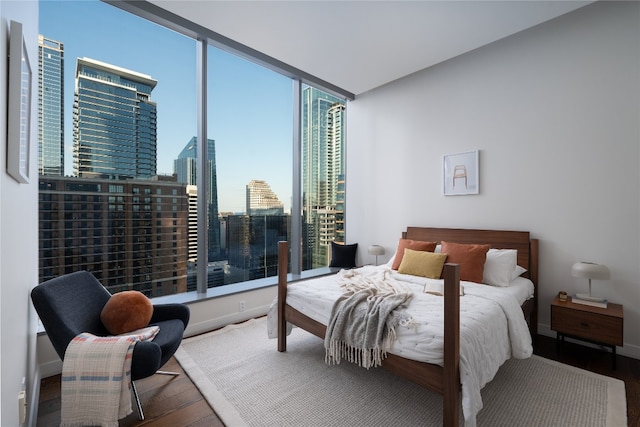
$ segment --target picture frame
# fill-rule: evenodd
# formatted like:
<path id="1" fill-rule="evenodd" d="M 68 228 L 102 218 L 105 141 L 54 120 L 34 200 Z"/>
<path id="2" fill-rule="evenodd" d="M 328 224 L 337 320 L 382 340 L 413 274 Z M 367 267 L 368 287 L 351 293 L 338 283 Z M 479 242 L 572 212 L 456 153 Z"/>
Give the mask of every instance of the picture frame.
<path id="1" fill-rule="evenodd" d="M 29 183 L 31 104 L 32 70 L 28 55 L 27 47 L 23 34 L 21 22 L 10 21 L 9 69 L 8 100 L 7 163 L 7 171 L 18 183 Z"/>
<path id="2" fill-rule="evenodd" d="M 443 196 L 479 194 L 479 150 L 474 150 L 453 154 L 448 154 L 443 156 Z"/>

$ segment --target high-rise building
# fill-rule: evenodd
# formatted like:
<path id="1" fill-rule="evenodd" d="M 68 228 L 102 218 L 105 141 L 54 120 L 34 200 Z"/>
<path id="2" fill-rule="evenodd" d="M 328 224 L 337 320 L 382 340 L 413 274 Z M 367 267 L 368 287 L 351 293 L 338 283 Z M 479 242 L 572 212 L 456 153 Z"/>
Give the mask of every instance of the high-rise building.
<path id="1" fill-rule="evenodd" d="M 345 105 L 343 100 L 309 86 L 303 92 L 302 126 L 303 130 L 302 186 L 303 190 L 303 225 L 304 237 L 303 269 L 319 268 L 328 265 L 330 254 L 330 241 L 344 240 L 344 234 L 336 230 L 337 222 L 343 222 L 344 199 L 339 200 L 339 193 L 345 190 L 340 188 L 340 183 L 344 181 L 344 137 L 345 133 L 344 120 Z M 336 211 L 339 205 L 340 211 Z"/>
<path id="2" fill-rule="evenodd" d="M 188 221 L 187 225 L 188 247 L 188 262 L 197 262 L 197 209 L 198 211 L 197 202 L 197 186 L 193 185 L 186 185 L 186 190 L 188 206 Z"/>
<path id="3" fill-rule="evenodd" d="M 192 137 L 174 161 L 174 173 L 176 174 L 178 182 L 184 183 L 188 185 L 197 185 L 197 145 L 196 147 L 197 137 Z M 211 146 L 215 148 L 215 143 L 213 140 L 209 140 Z"/>
<path id="4" fill-rule="evenodd" d="M 187 292 L 187 236 L 188 203 L 185 185 L 167 180 L 134 180 L 118 181 L 109 179 L 41 176 L 39 182 L 39 278 L 41 282 L 73 271 L 84 270 L 91 271 L 111 293 L 127 290 L 138 290 L 151 297 Z"/>
<path id="5" fill-rule="evenodd" d="M 208 138 L 207 149 L 208 180 L 206 184 L 206 192 L 208 211 L 208 261 L 216 261 L 222 259 L 223 255 L 221 250 L 220 225 L 218 214 L 217 179 L 215 152 L 215 141 Z M 196 176 L 197 166 L 197 138 L 193 136 L 174 161 L 174 171 L 177 176 L 177 181 L 189 185 L 197 186 Z M 201 190 L 195 189 L 193 197 L 197 198 L 197 194 L 202 194 Z"/>
<path id="6" fill-rule="evenodd" d="M 277 196 L 272 190 L 268 183 L 262 180 L 252 180 L 246 187 L 246 211 L 247 215 L 284 215 L 284 206 Z"/>
<path id="7" fill-rule="evenodd" d="M 187 276 L 187 291 L 197 291 L 197 251 L 198 247 L 197 222 L 197 216 L 198 208 L 197 203 L 198 195 L 197 186 L 193 185 L 187 185 L 186 189 L 188 209 L 187 224 L 188 253 Z M 224 285 L 224 270 L 221 265 L 215 263 L 209 263 L 207 270 L 207 287 L 214 287 Z"/>
<path id="8" fill-rule="evenodd" d="M 38 40 L 38 98 L 39 102 L 38 117 L 38 174 L 48 176 L 64 176 L 64 48 L 63 43 L 39 35 Z"/>
<path id="9" fill-rule="evenodd" d="M 229 283 L 258 279 L 277 275 L 278 261 L 278 242 L 287 240 L 290 235 L 291 222 L 289 215 L 228 215 L 227 220 L 227 241 L 228 263 L 230 272 Z"/>
<path id="10" fill-rule="evenodd" d="M 246 187 L 246 215 L 229 214 L 225 216 L 225 237 L 228 259 L 228 283 L 258 279 L 277 275 L 278 261 L 278 242 L 289 238 L 291 225 L 290 216 L 284 214 L 283 204 L 265 181 L 261 180 L 252 180 Z"/>
<path id="11" fill-rule="evenodd" d="M 345 182 L 344 175 L 340 175 L 338 178 L 338 183 L 336 200 L 335 217 L 335 243 L 345 243 L 344 215 L 345 195 Z"/>
<path id="12" fill-rule="evenodd" d="M 158 82 L 149 76 L 113 65 L 86 58 L 78 58 L 77 62 L 75 82 L 75 98 L 73 115 L 74 127 L 74 174 L 79 177 L 117 179 L 143 179 L 155 176 L 157 167 L 157 141 L 156 104 L 151 101 L 151 93 Z"/>

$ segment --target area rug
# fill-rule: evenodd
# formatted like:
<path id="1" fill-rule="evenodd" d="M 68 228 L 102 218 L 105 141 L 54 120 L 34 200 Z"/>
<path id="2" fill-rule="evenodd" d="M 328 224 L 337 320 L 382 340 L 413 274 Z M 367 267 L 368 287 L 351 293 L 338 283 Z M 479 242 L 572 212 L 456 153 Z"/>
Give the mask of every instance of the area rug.
<path id="1" fill-rule="evenodd" d="M 295 327 L 287 341 L 287 352 L 278 353 L 276 340 L 267 338 L 266 321 L 264 317 L 184 340 L 175 357 L 227 427 L 251 426 L 304 427 L 323 426 L 442 426 L 442 397 L 382 369 L 364 369 L 346 362 L 336 365 L 325 365 L 323 340 Z M 624 383 L 619 380 L 596 374 L 538 357 L 534 356 L 525 360 L 507 360 L 494 379 L 482 389 L 484 407 L 477 416 L 477 426 L 581 426 L 597 426 L 618 427 L 626 426 L 626 401 Z"/>

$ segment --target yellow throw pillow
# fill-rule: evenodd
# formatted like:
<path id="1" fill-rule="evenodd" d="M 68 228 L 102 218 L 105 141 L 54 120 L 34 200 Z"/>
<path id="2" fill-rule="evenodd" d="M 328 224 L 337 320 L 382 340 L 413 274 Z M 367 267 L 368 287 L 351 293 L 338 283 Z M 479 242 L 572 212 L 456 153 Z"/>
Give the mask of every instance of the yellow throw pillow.
<path id="1" fill-rule="evenodd" d="M 406 248 L 404 251 L 404 255 L 398 269 L 398 273 L 406 274 L 434 279 L 439 279 L 445 262 L 447 258 L 447 254 L 413 250 Z"/>
<path id="2" fill-rule="evenodd" d="M 434 252 L 437 244 L 436 242 L 431 242 L 419 241 L 408 239 L 400 239 L 398 243 L 396 254 L 392 267 L 393 270 L 398 270 L 401 263 L 405 248 L 420 251 L 425 251 Z"/>

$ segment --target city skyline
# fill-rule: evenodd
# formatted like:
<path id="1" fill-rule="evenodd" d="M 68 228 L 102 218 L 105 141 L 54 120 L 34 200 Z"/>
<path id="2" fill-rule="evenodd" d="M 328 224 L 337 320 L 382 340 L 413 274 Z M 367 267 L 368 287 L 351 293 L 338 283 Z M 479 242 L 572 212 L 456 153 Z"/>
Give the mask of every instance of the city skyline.
<path id="1" fill-rule="evenodd" d="M 197 42 L 102 3 L 93 2 L 65 3 L 76 16 L 72 32 L 60 20 L 48 31 L 40 28 L 48 40 L 59 42 L 66 62 L 41 73 L 52 80 L 40 90 L 61 96 L 64 87 L 64 103 L 52 107 L 72 114 L 72 132 L 65 131 L 65 145 L 72 134 L 73 173 L 60 177 L 40 176 L 40 212 L 51 221 L 43 224 L 42 259 L 50 260 L 47 269 L 73 266 L 104 271 L 115 286 L 144 287 L 149 292 L 165 292 L 194 286 L 194 271 L 176 275 L 185 262 L 214 263 L 216 283 L 232 283 L 275 275 L 277 264 L 277 242 L 293 238 L 291 229 L 297 221 L 301 229 L 301 267 L 305 270 L 327 266 L 331 258 L 331 242 L 344 243 L 344 173 L 345 101 L 314 87 L 304 86 L 298 101 L 293 98 L 293 80 L 208 46 L 206 87 L 196 89 L 207 92 L 206 129 L 222 133 L 221 142 L 209 131 L 205 145 L 198 142 L 191 89 L 195 85 L 195 61 L 176 63 L 171 43 L 177 48 L 185 42 L 194 52 Z M 291 217 L 281 200 L 291 203 L 293 170 L 301 173 L 301 215 Z M 300 160 L 293 160 L 293 103 L 300 102 Z M 176 270 L 168 277 L 163 277 L 154 249 L 160 255 L 172 257 Z M 205 146 L 208 163 L 199 165 L 197 145 Z M 203 183 L 194 176 L 204 166 L 209 178 Z M 73 79 L 56 83 L 56 77 L 73 75 Z M 289 186 L 286 190 L 275 190 L 282 183 Z M 41 9 L 47 20 L 56 20 Z M 48 113 L 50 105 L 40 104 Z M 67 113 L 65 127 L 71 122 Z M 199 182 L 204 188 L 192 187 Z"/>
<path id="2" fill-rule="evenodd" d="M 195 83 L 196 41 L 190 39 L 99 1 L 73 2 L 40 0 L 40 33 L 45 37 L 63 43 L 65 52 L 64 119 L 65 175 L 72 175 L 73 123 L 71 116 L 73 109 L 74 73 L 78 58 L 87 57 L 148 75 L 159 81 L 150 100 L 158 104 L 158 128 L 157 173 L 161 175 L 173 174 L 173 163 L 186 143 L 196 132 Z M 221 212 L 245 212 L 245 187 L 252 179 L 266 180 L 285 205 L 285 211 L 290 212 L 291 195 L 292 109 L 291 100 L 292 84 L 290 79 L 214 48 L 209 47 L 209 93 L 208 138 L 216 140 L 219 205 Z M 114 21 L 118 26 L 118 32 L 113 29 Z"/>

